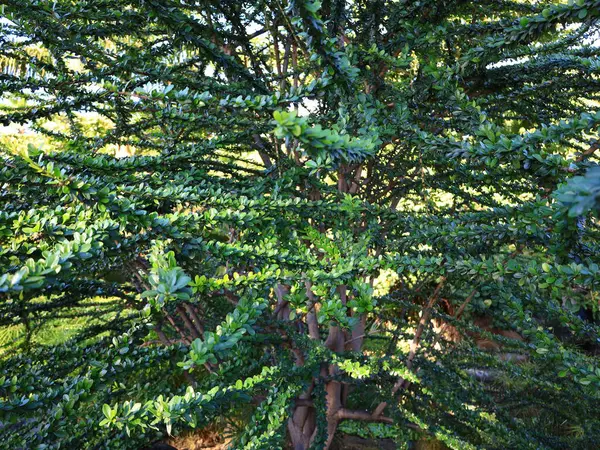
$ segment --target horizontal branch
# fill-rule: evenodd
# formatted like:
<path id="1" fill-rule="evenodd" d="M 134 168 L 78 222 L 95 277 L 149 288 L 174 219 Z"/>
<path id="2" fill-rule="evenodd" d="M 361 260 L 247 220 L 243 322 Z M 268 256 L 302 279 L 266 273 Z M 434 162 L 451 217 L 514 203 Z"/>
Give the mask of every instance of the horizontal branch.
<path id="1" fill-rule="evenodd" d="M 381 422 L 390 424 L 394 423 L 393 419 L 381 415 L 375 416 L 370 413 L 366 411 L 358 410 L 354 410 L 343 408 L 337 411 L 336 417 L 340 420 L 355 420 L 373 422 Z"/>

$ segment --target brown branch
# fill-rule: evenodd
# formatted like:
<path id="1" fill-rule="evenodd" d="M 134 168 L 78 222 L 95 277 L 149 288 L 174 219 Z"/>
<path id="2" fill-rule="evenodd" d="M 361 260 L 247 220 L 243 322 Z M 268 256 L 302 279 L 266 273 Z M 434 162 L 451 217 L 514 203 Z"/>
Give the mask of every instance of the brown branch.
<path id="1" fill-rule="evenodd" d="M 155 331 L 160 340 L 164 345 L 169 346 L 171 345 L 171 343 L 162 330 L 162 325 L 163 324 L 159 323 L 155 325 Z"/>
<path id="2" fill-rule="evenodd" d="M 289 287 L 281 284 L 277 284 L 273 290 L 276 297 L 278 301 L 275 309 L 273 315 L 277 318 L 281 319 L 285 319 L 289 318 L 289 309 L 287 312 L 286 309 L 290 302 L 284 299 L 284 295 L 289 294 Z"/>
<path id="3" fill-rule="evenodd" d="M 447 278 L 443 277 L 438 284 L 434 292 L 431 296 L 426 306 L 423 310 L 418 326 L 411 344 L 409 354 L 406 362 L 406 366 L 409 371 L 412 368 L 413 362 L 419 347 L 421 337 L 427 323 L 428 323 L 430 314 L 433 307 L 438 298 Z M 406 384 L 406 380 L 404 378 L 400 377 L 393 387 L 391 394 L 392 398 L 396 393 L 396 392 Z M 388 403 L 384 401 L 378 405 L 373 413 L 373 417 L 378 417 L 386 407 Z"/>
<path id="4" fill-rule="evenodd" d="M 285 27 L 288 29 L 289 35 L 293 38 L 295 43 L 295 47 L 299 47 L 303 52 L 306 59 L 310 59 L 310 55 L 307 50 L 305 50 L 298 38 L 296 33 L 286 13 L 279 0 L 276 1 L 277 6 L 281 12 L 281 16 L 284 22 Z M 273 10 L 274 14 L 276 12 Z"/>
<path id="5" fill-rule="evenodd" d="M 393 419 L 382 415 L 376 416 L 371 414 L 366 411 L 342 408 L 337 411 L 336 416 L 338 420 L 354 420 L 372 422 L 381 422 L 390 424 L 394 423 Z"/>
<path id="6" fill-rule="evenodd" d="M 585 151 L 580 154 L 576 159 L 576 162 L 582 162 L 585 158 L 594 154 L 600 147 L 600 141 L 596 141 Z"/>
<path id="7" fill-rule="evenodd" d="M 408 356 L 406 365 L 408 369 L 412 369 L 412 364 L 419 346 L 421 337 L 427 323 L 428 323 L 432 308 L 439 297 L 441 290 L 445 284 L 446 278 L 443 276 L 441 280 L 438 284 L 434 292 L 427 303 L 426 307 L 423 311 L 419 324 L 412 342 L 410 348 L 409 356 Z"/>
<path id="8" fill-rule="evenodd" d="M 203 335 L 205 330 L 204 329 L 203 323 L 199 316 L 198 315 L 195 308 L 191 305 L 187 303 L 183 303 L 183 305 L 186 310 L 193 321 L 196 328 L 201 335 Z"/>
<path id="9" fill-rule="evenodd" d="M 138 282 L 140 287 L 141 287 L 145 290 L 149 290 L 152 288 L 151 287 L 142 276 L 141 276 L 136 267 L 132 267 L 132 272 L 133 276 L 137 279 Z"/>
<path id="10" fill-rule="evenodd" d="M 236 306 L 238 305 L 239 297 L 234 294 L 233 293 L 233 292 L 226 290 L 225 289 L 223 294 L 228 301 L 229 302 L 233 305 Z"/>
<path id="11" fill-rule="evenodd" d="M 294 400 L 294 405 L 297 407 L 314 407 L 314 403 L 312 400 L 303 398 L 298 398 Z"/>
<path id="12" fill-rule="evenodd" d="M 166 317 L 169 322 L 173 327 L 179 335 L 183 341 L 184 342 L 189 346 L 190 342 L 188 338 L 179 327 L 176 323 L 171 315 L 165 312 Z"/>
<path id="13" fill-rule="evenodd" d="M 309 336 L 313 339 L 320 339 L 320 335 L 318 325 L 316 314 L 314 307 L 317 302 L 316 298 L 312 292 L 312 284 L 309 280 L 305 280 L 306 294 L 309 299 L 308 305 L 308 310 L 306 316 L 306 320 L 308 327 L 309 332 Z"/>
<path id="14" fill-rule="evenodd" d="M 253 147 L 257 149 L 258 153 L 262 160 L 266 168 L 270 168 L 273 164 L 269 156 L 266 152 L 268 149 L 266 144 L 262 137 L 258 134 L 254 134 L 252 135 L 254 142 Z"/>
<path id="15" fill-rule="evenodd" d="M 358 191 L 360 187 L 360 181 L 362 174 L 363 167 L 361 163 L 356 167 L 355 172 L 350 184 L 349 191 L 350 194 L 356 194 Z"/>
<path id="16" fill-rule="evenodd" d="M 473 299 L 477 292 L 477 288 L 472 290 L 472 291 L 461 305 L 452 318 L 459 319 L 466 307 Z M 435 346 L 449 325 L 449 323 L 445 322 L 439 332 L 437 336 L 433 339 L 432 347 Z"/>
<path id="17" fill-rule="evenodd" d="M 289 302 L 285 301 L 282 301 L 282 302 L 278 304 L 273 312 L 273 314 L 276 318 L 282 310 L 289 305 Z"/>
<path id="18" fill-rule="evenodd" d="M 280 54 L 279 46 L 279 42 L 277 30 L 277 24 L 275 18 L 273 21 L 273 27 L 272 31 L 273 35 L 273 46 L 275 62 L 276 69 L 278 76 L 282 77 L 282 70 Z"/>
<path id="19" fill-rule="evenodd" d="M 185 309 L 180 305 L 176 305 L 176 311 L 178 315 L 182 320 L 186 329 L 191 335 L 195 339 L 200 338 L 200 334 L 190 319 L 186 314 Z"/>
<path id="20" fill-rule="evenodd" d="M 287 77 L 286 75 L 288 71 L 291 49 L 291 40 L 288 38 L 285 45 L 285 51 L 283 59 L 282 68 L 282 72 L 284 75 L 280 82 L 280 92 L 284 92 L 286 88 Z"/>

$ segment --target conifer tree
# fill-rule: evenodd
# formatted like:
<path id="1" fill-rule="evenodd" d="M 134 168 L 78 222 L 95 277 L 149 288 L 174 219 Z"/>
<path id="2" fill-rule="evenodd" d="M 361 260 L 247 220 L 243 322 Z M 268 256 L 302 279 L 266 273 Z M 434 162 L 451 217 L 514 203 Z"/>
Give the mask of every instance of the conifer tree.
<path id="1" fill-rule="evenodd" d="M 331 449 L 342 432 L 374 424 L 401 444 L 422 437 L 434 437 L 454 449 L 592 449 L 600 439 L 598 294 L 600 175 L 598 167 L 599 33 L 600 1 L 315 0 L 2 0 L 0 31 L 0 125 L 17 124 L 44 137 L 44 145 L 0 141 L 0 331 L 22 329 L 15 342 L 5 344 L 0 363 L 0 441 L 8 448 L 139 448 L 166 435 L 229 422 L 235 449 Z M 40 329 L 85 318 L 85 325 L 56 345 L 40 340 Z"/>

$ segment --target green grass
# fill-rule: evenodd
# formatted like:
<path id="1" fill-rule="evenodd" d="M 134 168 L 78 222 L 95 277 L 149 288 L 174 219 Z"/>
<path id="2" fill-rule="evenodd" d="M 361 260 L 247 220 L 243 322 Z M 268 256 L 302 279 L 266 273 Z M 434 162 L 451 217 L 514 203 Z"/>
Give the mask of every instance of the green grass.
<path id="1" fill-rule="evenodd" d="M 94 297 L 81 302 L 77 308 L 66 308 L 60 312 L 60 317 L 48 320 L 43 313 L 29 319 L 29 332 L 24 324 L 9 325 L 0 327 L 0 358 L 7 356 L 16 352 L 20 351 L 28 345 L 32 347 L 41 346 L 52 346 L 61 344 L 74 337 L 89 327 L 109 322 L 115 318 L 119 312 L 127 312 L 120 308 L 114 308 L 120 303 L 118 299 L 114 298 Z M 42 303 L 49 301 L 44 296 L 36 300 Z"/>

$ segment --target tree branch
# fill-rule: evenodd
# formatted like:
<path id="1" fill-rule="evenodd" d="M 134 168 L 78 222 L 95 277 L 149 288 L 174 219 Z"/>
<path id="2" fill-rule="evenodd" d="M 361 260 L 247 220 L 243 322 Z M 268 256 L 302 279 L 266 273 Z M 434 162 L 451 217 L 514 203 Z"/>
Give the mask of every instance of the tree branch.
<path id="1" fill-rule="evenodd" d="M 438 284 L 434 292 L 431 296 L 426 306 L 423 310 L 420 321 L 411 344 L 409 353 L 406 364 L 407 369 L 411 370 L 420 342 L 421 336 L 427 323 L 428 323 L 431 310 L 439 297 L 441 290 L 445 284 L 446 278 L 442 277 L 441 281 Z M 404 378 L 400 377 L 395 384 L 390 395 L 393 397 L 399 389 L 403 387 L 406 382 Z M 378 417 L 386 407 L 388 403 L 384 401 L 379 404 L 373 413 L 373 417 Z"/>

